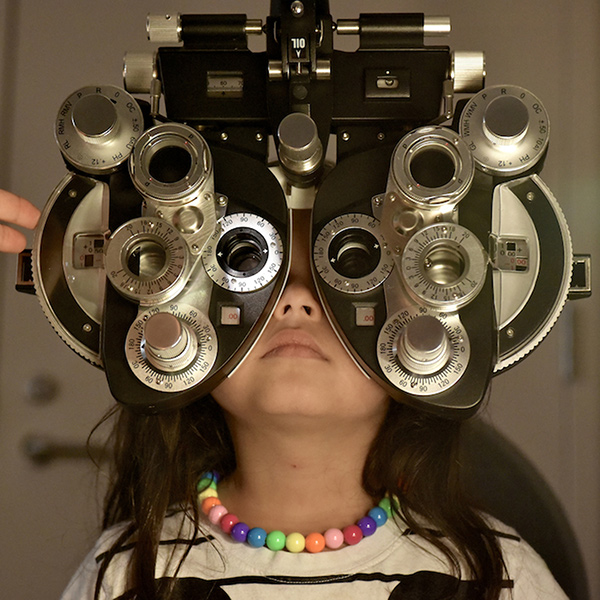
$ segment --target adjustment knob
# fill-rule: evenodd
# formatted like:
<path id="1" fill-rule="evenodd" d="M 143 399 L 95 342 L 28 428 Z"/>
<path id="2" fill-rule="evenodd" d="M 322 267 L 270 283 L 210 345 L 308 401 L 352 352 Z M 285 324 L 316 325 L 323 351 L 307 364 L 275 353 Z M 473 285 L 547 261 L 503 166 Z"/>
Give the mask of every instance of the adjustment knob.
<path id="1" fill-rule="evenodd" d="M 491 175 L 506 176 L 514 176 L 525 172 L 535 166 L 545 154 L 549 140 L 549 120 L 547 112 L 539 99 L 526 89 L 517 86 L 505 85 L 485 88 L 470 99 L 463 109 L 459 124 L 459 133 L 471 152 L 477 168 Z"/>
<path id="2" fill-rule="evenodd" d="M 442 323 L 433 316 L 421 316 L 413 319 L 400 332 L 396 351 L 397 357 L 401 364 L 411 372 L 418 375 L 430 375 L 442 370 L 449 361 L 452 351 L 451 344 L 448 333 Z"/>
<path id="3" fill-rule="evenodd" d="M 106 96 L 98 94 L 95 94 L 82 97 L 74 106 L 72 113 L 72 120 L 76 130 L 80 135 L 92 143 L 97 140 L 107 141 L 107 137 L 114 132 L 117 121 L 117 112 L 115 106 Z"/>
<path id="4" fill-rule="evenodd" d="M 488 139 L 494 144 L 505 146 L 513 144 L 517 144 L 523 139 L 527 132 L 529 124 L 529 118 L 528 109 L 518 97 L 505 95 L 506 96 L 499 96 L 491 101 L 485 110 L 483 124 L 483 130 Z"/>
<path id="5" fill-rule="evenodd" d="M 59 110 L 55 125 L 55 135 L 56 141 L 65 159 L 79 170 L 95 175 L 111 173 L 127 160 L 136 141 L 144 129 L 143 114 L 135 99 L 124 90 L 115 86 L 88 86 L 78 90 L 66 99 Z"/>
<path id="6" fill-rule="evenodd" d="M 278 129 L 279 147 L 279 157 L 283 167 L 292 174 L 305 177 L 314 173 L 321 165 L 323 158 L 323 149 L 315 122 L 307 115 L 303 113 L 290 113 L 281 122 Z"/>
<path id="7" fill-rule="evenodd" d="M 144 328 L 144 347 L 146 358 L 150 364 L 160 371 L 170 373 L 183 370 L 192 364 L 196 359 L 198 348 L 198 341 L 194 332 L 187 324 L 170 313 L 156 313 L 149 317 Z"/>

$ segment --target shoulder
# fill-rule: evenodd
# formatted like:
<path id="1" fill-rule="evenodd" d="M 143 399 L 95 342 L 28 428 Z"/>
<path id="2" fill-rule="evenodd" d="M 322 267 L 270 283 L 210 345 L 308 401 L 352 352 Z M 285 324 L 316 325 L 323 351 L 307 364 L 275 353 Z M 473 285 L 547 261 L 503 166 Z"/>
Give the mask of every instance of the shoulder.
<path id="1" fill-rule="evenodd" d="M 126 524 L 121 524 L 104 531 L 72 577 L 60 600 L 78 600 L 94 598 L 97 581 L 102 561 L 127 528 Z M 114 597 L 109 588 L 118 587 L 124 587 L 125 579 L 124 569 L 119 576 L 117 571 L 113 576 L 118 579 L 110 583 L 106 577 L 103 580 L 99 598 L 102 599 Z"/>
<path id="2" fill-rule="evenodd" d="M 502 550 L 507 572 L 513 586 L 513 596 L 515 600 L 520 598 L 533 599 L 568 600 L 566 596 L 556 581 L 542 558 L 525 540 L 521 538 L 518 532 L 495 519 L 487 517 L 490 528 L 498 537 Z"/>

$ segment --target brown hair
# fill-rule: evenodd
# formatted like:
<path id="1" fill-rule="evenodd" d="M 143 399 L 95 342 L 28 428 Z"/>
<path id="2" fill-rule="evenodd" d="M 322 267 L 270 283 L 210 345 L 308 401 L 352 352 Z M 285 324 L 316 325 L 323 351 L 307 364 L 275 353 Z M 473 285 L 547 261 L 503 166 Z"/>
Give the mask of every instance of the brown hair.
<path id="1" fill-rule="evenodd" d="M 196 485 L 201 474 L 212 469 L 226 476 L 235 470 L 235 452 L 222 411 L 212 397 L 208 396 L 187 407 L 157 416 L 140 416 L 118 407 L 115 411 L 118 415 L 113 432 L 114 458 L 112 478 L 106 501 L 103 528 L 126 520 L 129 525 L 102 560 L 96 586 L 97 599 L 104 574 L 112 557 L 126 544 L 134 542 L 127 583 L 139 599 L 152 600 L 168 598 L 168 590 L 158 590 L 154 578 L 158 546 L 164 517 L 170 507 L 178 506 L 187 511 L 195 527 L 195 536 L 200 534 Z M 498 600 L 505 571 L 501 550 L 495 534 L 468 501 L 462 488 L 458 456 L 461 424 L 428 414 L 399 403 L 391 402 L 384 422 L 372 445 L 363 470 L 363 486 L 376 502 L 387 494 L 398 498 L 397 514 L 412 532 L 424 538 L 444 553 L 456 575 L 460 575 L 460 560 L 464 561 L 470 572 L 466 575 L 478 583 L 477 597 L 486 600 Z"/>

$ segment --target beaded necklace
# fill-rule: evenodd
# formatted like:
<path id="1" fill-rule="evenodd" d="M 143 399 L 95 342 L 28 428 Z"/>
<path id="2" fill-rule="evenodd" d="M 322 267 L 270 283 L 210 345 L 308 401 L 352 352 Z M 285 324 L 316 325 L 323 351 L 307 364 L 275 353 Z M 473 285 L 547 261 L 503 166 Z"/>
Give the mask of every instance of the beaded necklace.
<path id="1" fill-rule="evenodd" d="M 293 533 L 286 535 L 281 531 L 276 530 L 267 533 L 265 529 L 258 527 L 251 528 L 223 506 L 218 496 L 217 485 L 219 478 L 217 473 L 211 472 L 203 475 L 198 484 L 199 500 L 202 511 L 214 525 L 218 526 L 236 542 L 247 543 L 251 546 L 257 548 L 265 546 L 273 551 L 286 549 L 290 552 L 297 553 L 304 551 L 311 553 L 318 553 L 325 549 L 337 549 L 345 545 L 356 545 L 365 537 L 373 535 L 378 528 L 385 524 L 392 514 L 391 505 L 389 498 L 382 499 L 378 506 L 371 509 L 366 516 L 362 518 L 355 524 L 351 524 L 343 529 L 332 528 L 323 533 L 315 532 L 305 536 L 299 533 Z"/>

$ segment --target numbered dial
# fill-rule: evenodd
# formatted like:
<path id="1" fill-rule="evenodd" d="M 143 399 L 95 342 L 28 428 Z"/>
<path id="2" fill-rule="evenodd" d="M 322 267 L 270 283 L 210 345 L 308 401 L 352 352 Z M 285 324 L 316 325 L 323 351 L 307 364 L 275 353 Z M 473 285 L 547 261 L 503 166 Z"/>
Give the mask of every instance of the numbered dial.
<path id="1" fill-rule="evenodd" d="M 174 304 L 167 307 L 154 307 L 140 314 L 129 330 L 126 342 L 126 357 L 133 374 L 147 386 L 153 389 L 166 392 L 174 392 L 181 391 L 196 385 L 206 378 L 215 362 L 217 353 L 217 339 L 214 329 L 206 316 L 194 307 L 182 304 Z"/>
<path id="2" fill-rule="evenodd" d="M 184 288 L 186 281 L 185 274 L 188 262 L 188 256 L 184 240 L 174 227 L 158 218 L 150 217 L 141 217 L 130 221 L 118 228 L 110 238 L 106 258 L 106 268 L 108 277 L 116 290 L 126 297 L 147 305 L 167 301 L 175 297 Z"/>
<path id="3" fill-rule="evenodd" d="M 348 213 L 335 218 L 323 228 L 316 238 L 313 250 L 315 268 L 324 281 L 335 289 L 348 293 L 359 293 L 373 289 L 385 281 L 393 267 L 393 258 L 380 232 L 379 221 L 368 215 L 357 213 Z"/>
<path id="4" fill-rule="evenodd" d="M 202 259 L 207 273 L 216 284 L 226 289 L 236 292 L 251 292 L 262 288 L 270 283 L 280 270 L 283 259 L 283 245 L 278 232 L 272 224 L 256 214 L 243 212 L 228 215 L 222 219 L 221 226 L 207 243 L 203 252 Z"/>
<path id="5" fill-rule="evenodd" d="M 429 306 L 446 311 L 455 310 L 473 300 L 481 289 L 485 281 L 487 262 L 487 254 L 477 237 L 464 227 L 451 223 L 440 223 L 423 228 L 410 239 L 403 253 L 401 261 L 403 278 L 409 291 L 417 301 L 425 303 Z"/>
<path id="6" fill-rule="evenodd" d="M 383 373 L 394 386 L 411 394 L 427 396 L 439 393 L 454 385 L 464 373 L 470 357 L 470 343 L 457 314 L 438 313 L 423 307 L 413 307 L 395 314 L 386 323 L 378 336 L 378 360 Z"/>
<path id="7" fill-rule="evenodd" d="M 75 92 L 64 101 L 57 116 L 55 127 L 55 139 L 66 160 L 75 167 L 87 173 L 98 175 L 112 172 L 128 159 L 135 144 L 143 130 L 143 114 L 135 99 L 121 88 L 106 85 L 84 87 Z"/>
<path id="8" fill-rule="evenodd" d="M 474 159 L 480 169 L 493 175 L 516 175 L 524 172 L 533 167 L 543 155 L 549 143 L 549 120 L 546 110 L 538 98 L 525 89 L 517 86 L 494 86 L 483 90 L 472 98 L 463 110 L 460 123 L 460 133 L 471 151 Z"/>

